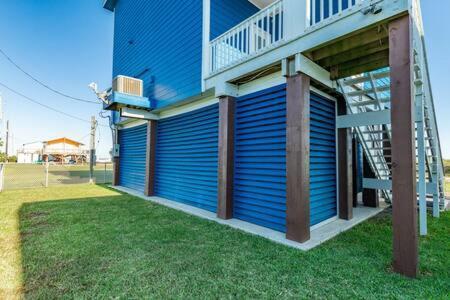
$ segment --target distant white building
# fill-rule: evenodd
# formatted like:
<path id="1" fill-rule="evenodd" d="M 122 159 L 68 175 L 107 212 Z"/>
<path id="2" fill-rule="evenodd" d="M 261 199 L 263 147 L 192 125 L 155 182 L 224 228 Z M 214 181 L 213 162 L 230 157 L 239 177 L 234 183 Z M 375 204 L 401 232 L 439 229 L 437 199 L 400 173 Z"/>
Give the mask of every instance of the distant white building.
<path id="1" fill-rule="evenodd" d="M 34 142 L 32 143 L 25 144 L 18 150 L 17 155 L 17 162 L 20 163 L 24 164 L 29 163 L 36 163 L 40 160 L 42 160 L 43 154 L 43 142 Z"/>
<path id="2" fill-rule="evenodd" d="M 47 141 L 24 144 L 17 154 L 18 159 L 18 163 L 36 163 L 47 159 L 57 163 L 70 163 L 68 162 L 83 163 L 88 161 L 89 151 L 84 144 L 68 138 L 64 137 Z"/>

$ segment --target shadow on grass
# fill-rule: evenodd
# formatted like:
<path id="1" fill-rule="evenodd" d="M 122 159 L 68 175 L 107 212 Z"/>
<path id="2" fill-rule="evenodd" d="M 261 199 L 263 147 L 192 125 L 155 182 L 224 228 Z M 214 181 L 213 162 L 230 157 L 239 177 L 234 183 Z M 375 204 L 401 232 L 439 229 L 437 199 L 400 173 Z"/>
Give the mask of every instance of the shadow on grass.
<path id="1" fill-rule="evenodd" d="M 90 174 L 89 170 L 74 170 L 69 169 L 65 170 L 57 170 L 49 171 L 49 179 L 51 183 L 64 184 L 70 184 L 85 183 L 89 182 Z M 94 170 L 94 177 L 96 182 L 101 183 L 108 183 L 112 182 L 112 176 L 113 178 L 112 170 L 107 170 L 105 174 L 104 170 Z"/>
<path id="2" fill-rule="evenodd" d="M 247 298 L 264 297 L 268 298 L 291 297 L 323 298 L 356 296 L 360 298 L 388 297 L 421 298 L 438 297 L 449 291 L 445 278 L 448 273 L 448 260 L 444 263 L 429 260 L 429 256 L 445 259 L 445 255 L 438 255 L 447 247 L 439 238 L 430 239 L 431 246 L 422 251 L 425 259 L 425 273 L 420 280 L 408 280 L 390 272 L 391 237 L 389 216 L 378 218 L 361 225 L 316 249 L 305 253 L 204 220 L 124 194 L 113 196 L 48 201 L 24 204 L 19 210 L 24 291 L 29 298 L 94 298 L 191 297 L 214 298 L 220 297 Z"/>

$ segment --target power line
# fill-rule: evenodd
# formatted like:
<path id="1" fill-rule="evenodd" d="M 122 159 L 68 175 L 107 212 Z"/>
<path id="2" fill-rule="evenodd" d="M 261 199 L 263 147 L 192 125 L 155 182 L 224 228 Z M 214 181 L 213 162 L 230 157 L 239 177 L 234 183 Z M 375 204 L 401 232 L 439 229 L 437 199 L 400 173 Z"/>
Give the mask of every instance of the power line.
<path id="1" fill-rule="evenodd" d="M 83 122 L 90 123 L 92 123 L 89 121 L 56 109 L 31 98 L 15 90 L 0 82 L 0 85 L 13 93 L 29 101 L 48 109 L 66 116 Z M 102 124 L 99 124 L 99 126 L 108 127 L 110 127 Z"/>
<path id="2" fill-rule="evenodd" d="M 42 86 L 59 95 L 76 101 L 85 102 L 83 103 L 99 104 L 99 102 L 75 97 L 68 95 L 53 88 L 39 80 L 26 71 L 16 63 L 1 49 L 0 48 L 0 53 L 13 65 L 22 72 L 34 81 Z"/>

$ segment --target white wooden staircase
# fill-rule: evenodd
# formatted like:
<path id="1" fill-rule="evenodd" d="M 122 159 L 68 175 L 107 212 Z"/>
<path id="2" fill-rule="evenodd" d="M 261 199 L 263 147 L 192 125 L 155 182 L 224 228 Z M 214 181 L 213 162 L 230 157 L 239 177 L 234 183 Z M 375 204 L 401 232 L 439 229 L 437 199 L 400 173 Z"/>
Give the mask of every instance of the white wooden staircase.
<path id="1" fill-rule="evenodd" d="M 389 68 L 374 71 L 344 79 L 338 80 L 338 86 L 347 103 L 347 115 L 351 115 L 355 118 L 347 118 L 346 123 L 354 128 L 371 168 L 375 175 L 375 179 L 364 178 L 363 183 L 364 188 L 379 189 L 387 202 L 395 201 L 392 197 L 391 191 L 392 185 L 391 136 L 390 113 L 391 104 L 390 91 L 390 75 Z M 423 65 L 418 58 L 415 62 L 414 75 L 414 84 L 416 111 L 416 143 L 417 185 L 421 215 L 421 220 L 426 220 L 427 198 L 433 198 L 433 216 L 439 216 L 439 211 L 444 208 L 445 199 L 444 190 L 444 174 L 437 125 L 434 110 L 434 106 Z M 421 233 L 426 235 L 426 224 L 421 223 Z"/>

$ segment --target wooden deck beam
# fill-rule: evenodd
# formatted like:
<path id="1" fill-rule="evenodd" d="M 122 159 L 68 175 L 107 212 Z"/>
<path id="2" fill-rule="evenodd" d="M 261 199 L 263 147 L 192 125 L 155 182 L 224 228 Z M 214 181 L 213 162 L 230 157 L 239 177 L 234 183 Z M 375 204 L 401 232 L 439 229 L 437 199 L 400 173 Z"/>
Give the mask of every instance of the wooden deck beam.
<path id="1" fill-rule="evenodd" d="M 374 53 L 375 54 L 368 55 L 336 65 L 332 67 L 333 71 L 331 75 L 333 79 L 347 77 L 351 75 L 361 74 L 363 71 L 367 72 L 372 68 L 371 65 L 375 65 L 373 66 L 377 68 L 379 63 L 383 66 L 388 66 L 389 62 L 389 50 L 385 48 L 385 50 Z"/>
<path id="2" fill-rule="evenodd" d="M 377 26 L 370 29 L 348 37 L 345 37 L 338 41 L 328 45 L 324 46 L 317 50 L 313 50 L 311 54 L 307 54 L 309 55 L 313 61 L 317 61 L 325 59 L 325 58 L 341 54 L 342 53 L 348 51 L 371 44 L 375 42 L 383 40 L 388 37 L 388 32 L 381 26 Z"/>
<path id="3" fill-rule="evenodd" d="M 332 66 L 341 64 L 370 55 L 374 54 L 381 51 L 387 50 L 389 47 L 388 39 L 387 38 L 379 40 L 363 46 L 343 52 L 333 56 L 327 57 L 317 62 L 321 67 L 328 68 Z"/>

